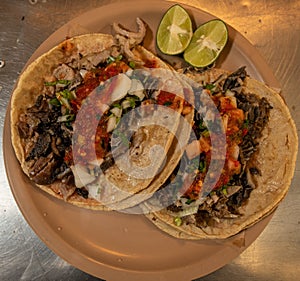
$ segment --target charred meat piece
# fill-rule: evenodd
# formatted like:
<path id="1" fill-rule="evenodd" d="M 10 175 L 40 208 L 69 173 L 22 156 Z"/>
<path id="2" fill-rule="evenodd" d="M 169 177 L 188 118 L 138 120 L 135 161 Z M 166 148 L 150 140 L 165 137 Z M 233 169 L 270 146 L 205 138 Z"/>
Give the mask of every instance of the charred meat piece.
<path id="1" fill-rule="evenodd" d="M 30 129 L 29 125 L 25 122 L 20 121 L 20 123 L 19 121 L 17 125 L 18 127 L 18 132 L 20 136 L 22 139 L 26 139 L 30 137 Z"/>
<path id="2" fill-rule="evenodd" d="M 40 157 L 31 168 L 29 172 L 31 178 L 34 182 L 38 184 L 45 185 L 53 183 L 55 179 L 54 175 L 58 165 L 59 165 L 59 161 L 55 158 L 53 153 L 51 153 L 46 157 Z"/>
<path id="3" fill-rule="evenodd" d="M 247 126 L 248 134 L 243 138 L 243 142 L 240 146 L 240 155 L 242 164 L 244 164 L 249 160 L 251 156 L 256 150 L 256 148 L 259 142 L 259 138 L 262 136 L 262 132 L 266 125 L 269 119 L 270 111 L 272 107 L 265 98 L 260 98 L 254 94 L 236 94 L 238 108 L 241 108 L 245 112 L 248 122 Z"/>
<path id="4" fill-rule="evenodd" d="M 58 79 L 59 80 L 73 80 L 75 77 L 75 73 L 73 69 L 65 64 L 61 64 L 63 65 L 58 66 L 53 72 L 54 77 Z"/>
<path id="5" fill-rule="evenodd" d="M 100 168 L 102 171 L 103 172 L 104 172 L 112 166 L 114 165 L 115 161 L 113 157 L 108 157 L 110 156 L 106 157 L 102 163 L 101 162 Z"/>
<path id="6" fill-rule="evenodd" d="M 26 160 L 27 161 L 36 158 L 40 158 L 38 157 L 44 156 L 48 154 L 49 147 L 51 146 L 51 137 L 49 133 L 44 133 L 41 135 L 39 135 L 38 139 Z"/>
<path id="7" fill-rule="evenodd" d="M 241 91 L 241 87 L 245 78 L 246 78 L 247 74 L 245 68 L 246 68 L 245 66 L 240 68 L 239 69 L 228 76 L 224 83 L 223 88 L 224 92 L 227 92 L 225 91 L 230 90 L 234 92 L 239 92 Z"/>
<path id="8" fill-rule="evenodd" d="M 87 199 L 89 194 L 88 190 L 83 187 L 84 188 L 76 188 L 76 193 L 86 199 Z"/>

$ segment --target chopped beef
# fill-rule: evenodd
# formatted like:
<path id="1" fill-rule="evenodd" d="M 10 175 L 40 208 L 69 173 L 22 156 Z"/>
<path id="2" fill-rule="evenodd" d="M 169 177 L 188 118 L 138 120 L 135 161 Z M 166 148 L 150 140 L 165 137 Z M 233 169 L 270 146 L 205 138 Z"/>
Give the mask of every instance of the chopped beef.
<path id="1" fill-rule="evenodd" d="M 73 177 L 72 173 L 64 167 L 64 156 L 67 149 L 71 143 L 71 135 L 70 130 L 65 124 L 57 122 L 58 117 L 62 115 L 60 107 L 50 105 L 48 100 L 52 99 L 45 94 L 43 95 L 39 95 L 34 105 L 28 108 L 25 113 L 20 116 L 20 120 L 17 125 L 20 137 L 26 141 L 25 161 L 32 164 L 29 165 L 29 173 L 30 177 L 35 183 L 43 185 L 51 184 L 58 179 L 63 180 L 66 182 L 73 179 L 67 179 L 67 177 Z M 44 91 L 48 94 L 50 92 Z"/>
<path id="2" fill-rule="evenodd" d="M 256 167 L 250 167 L 249 170 L 252 175 L 261 175 L 261 174 L 260 170 Z"/>
<path id="3" fill-rule="evenodd" d="M 214 83 L 216 90 L 211 95 L 226 95 L 228 89 L 236 99 L 237 108 L 243 110 L 245 117 L 245 128 L 247 132 L 242 138 L 239 144 L 239 160 L 241 164 L 241 168 L 240 173 L 233 175 L 227 184 L 219 188 L 208 193 L 203 203 L 200 204 L 197 213 L 193 215 L 189 215 L 182 218 L 185 222 L 192 217 L 198 227 L 204 227 L 211 226 L 223 219 L 235 218 L 241 215 L 239 210 L 241 206 L 246 203 L 250 196 L 252 191 L 256 187 L 252 176 L 261 176 L 259 169 L 253 165 L 251 160 L 258 149 L 258 145 L 264 129 L 268 121 L 272 107 L 269 103 L 266 98 L 261 98 L 255 94 L 242 92 L 244 80 L 247 76 L 244 66 L 228 76 L 224 75 L 220 76 Z M 197 140 L 206 128 L 202 126 L 203 118 L 199 112 L 195 111 L 194 118 L 195 122 L 193 128 Z M 173 203 L 167 209 L 175 214 L 183 210 L 186 206 L 177 205 Z"/>
<path id="4" fill-rule="evenodd" d="M 172 212 L 176 212 L 175 213 L 179 212 L 183 210 L 182 206 L 176 206 L 174 203 L 170 205 L 167 207 L 167 211 L 168 210 Z M 164 204 L 163 206 L 165 206 Z"/>
<path id="5" fill-rule="evenodd" d="M 86 199 L 88 198 L 88 194 L 89 194 L 88 190 L 83 187 L 81 188 L 76 188 L 76 193 Z"/>
<path id="6" fill-rule="evenodd" d="M 75 77 L 75 73 L 73 69 L 65 64 L 63 64 L 59 66 L 53 71 L 53 76 L 59 80 L 70 80 L 70 81 L 74 79 Z"/>
<path id="7" fill-rule="evenodd" d="M 54 174 L 54 172 L 59 164 L 59 162 L 55 157 L 53 153 L 51 153 L 45 157 L 39 157 L 38 159 L 31 168 L 29 172 L 30 176 L 34 182 L 38 184 L 45 185 L 53 183 L 55 179 Z"/>
<path id="8" fill-rule="evenodd" d="M 26 161 L 30 160 L 34 158 L 39 158 L 48 154 L 48 150 L 51 145 L 51 137 L 49 133 L 43 133 L 41 136 L 40 134 L 35 145 L 31 151 L 29 155 L 26 159 Z"/>
<path id="9" fill-rule="evenodd" d="M 242 109 L 246 114 L 248 122 L 247 126 L 248 133 L 243 139 L 243 141 L 240 147 L 240 155 L 242 164 L 244 164 L 250 159 L 252 154 L 256 151 L 259 143 L 259 139 L 262 135 L 262 132 L 267 123 L 269 119 L 270 109 L 271 111 L 272 107 L 265 98 L 260 98 L 254 94 L 236 94 L 237 101 L 238 107 Z"/>
<path id="10" fill-rule="evenodd" d="M 212 223 L 212 220 L 209 211 L 205 210 L 199 210 L 195 215 L 196 226 L 200 227 L 207 227 L 209 224 L 211 227 Z"/>
<path id="11" fill-rule="evenodd" d="M 223 86 L 223 91 L 225 92 L 228 90 L 230 90 L 237 93 L 241 91 L 241 86 L 247 75 L 245 68 L 246 67 L 241 67 L 236 71 L 229 75 L 226 79 Z"/>
<path id="12" fill-rule="evenodd" d="M 72 148 L 73 126 L 76 115 L 82 103 L 91 92 L 103 81 L 119 73 L 125 72 L 130 67 L 129 62 L 134 61 L 143 64 L 131 49 L 144 40 L 146 26 L 142 20 L 137 18 L 138 32 L 129 32 L 119 25 L 114 24 L 115 37 L 113 46 L 97 53 L 87 54 L 76 52 L 69 52 L 72 46 L 67 44 L 61 48 L 69 55 L 46 76 L 49 81 L 44 81 L 44 85 L 34 104 L 27 108 L 25 112 L 20 114 L 17 128 L 24 147 L 25 160 L 29 169 L 30 178 L 38 184 L 47 185 L 55 182 L 52 189 L 59 194 L 62 194 L 64 199 L 68 199 L 75 191 L 84 198 L 88 198 L 88 191 L 83 188 L 76 190 L 73 173 L 71 167 L 74 163 Z M 100 142 L 104 151 L 100 158 L 105 158 L 101 166 L 102 171 L 105 171 L 115 163 L 111 153 L 110 144 L 107 140 L 108 133 L 103 137 L 105 130 L 101 131 L 99 126 L 99 134 L 102 138 Z M 144 80 L 146 86 L 151 89 L 159 82 L 150 78 Z M 148 98 L 153 94 L 150 90 L 145 93 Z M 138 106 L 141 101 L 137 99 L 133 107 Z"/>
<path id="13" fill-rule="evenodd" d="M 29 125 L 25 122 L 20 121 L 20 123 L 19 121 L 17 125 L 18 127 L 18 132 L 20 136 L 20 138 L 25 139 L 29 138 L 30 136 L 30 129 Z"/>
<path id="14" fill-rule="evenodd" d="M 103 162 L 102 164 L 101 162 L 100 168 L 102 171 L 103 172 L 104 172 L 112 166 L 114 165 L 115 161 L 113 157 L 106 157 Z"/>

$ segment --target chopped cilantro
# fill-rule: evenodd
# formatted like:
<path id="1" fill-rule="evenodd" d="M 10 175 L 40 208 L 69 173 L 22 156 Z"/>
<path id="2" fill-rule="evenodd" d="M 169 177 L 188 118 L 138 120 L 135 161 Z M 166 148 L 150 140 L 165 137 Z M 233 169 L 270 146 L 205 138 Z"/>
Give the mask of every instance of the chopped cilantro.
<path id="1" fill-rule="evenodd" d="M 54 85 L 61 84 L 66 85 L 66 86 L 70 84 L 72 82 L 69 80 L 57 80 L 55 81 L 49 82 L 45 81 L 44 84 L 46 86 L 56 86 Z"/>
<path id="2" fill-rule="evenodd" d="M 194 199 L 189 198 L 185 203 L 185 204 L 189 205 L 196 200 Z"/>
<path id="3" fill-rule="evenodd" d="M 129 63 L 129 67 L 133 69 L 135 68 L 135 62 L 131 61 Z"/>
<path id="4" fill-rule="evenodd" d="M 165 101 L 163 105 L 165 106 L 169 106 L 173 104 L 172 103 L 171 101 L 167 101 L 166 102 Z"/>
<path id="5" fill-rule="evenodd" d="M 199 171 L 203 173 L 206 172 L 206 165 L 205 160 L 204 162 L 203 160 L 199 162 Z"/>
<path id="6" fill-rule="evenodd" d="M 174 220 L 174 224 L 177 226 L 181 226 L 182 224 L 182 219 L 179 217 L 175 217 Z"/>
<path id="7" fill-rule="evenodd" d="M 49 103 L 50 104 L 58 107 L 59 106 L 61 105 L 58 99 L 56 98 L 54 98 L 50 100 Z"/>
<path id="8" fill-rule="evenodd" d="M 211 90 L 216 87 L 215 86 L 214 84 L 206 84 L 204 87 L 204 89 Z"/>

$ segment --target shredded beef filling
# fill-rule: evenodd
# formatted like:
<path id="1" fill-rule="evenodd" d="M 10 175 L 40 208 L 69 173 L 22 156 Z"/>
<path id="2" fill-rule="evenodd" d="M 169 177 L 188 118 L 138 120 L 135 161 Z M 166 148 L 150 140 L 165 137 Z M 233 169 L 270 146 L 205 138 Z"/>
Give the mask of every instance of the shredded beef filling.
<path id="1" fill-rule="evenodd" d="M 53 184 L 60 174 L 60 178 L 64 184 L 64 188 L 69 189 L 68 183 L 71 181 L 68 177 L 72 176 L 64 160 L 65 153 L 69 149 L 71 141 L 69 133 L 70 128 L 66 129 L 65 124 L 57 123 L 57 119 L 62 113 L 55 107 L 51 107 L 49 104 L 50 97 L 45 95 L 40 95 L 37 99 L 35 105 L 27 109 L 25 113 L 20 116 L 20 121 L 18 124 L 19 134 L 26 144 L 27 149 L 26 149 L 25 161 L 29 162 L 29 173 L 32 180 L 37 184 L 46 185 Z"/>
<path id="2" fill-rule="evenodd" d="M 242 166 L 240 174 L 233 175 L 228 184 L 218 190 L 214 190 L 206 197 L 204 202 L 199 207 L 197 213 L 193 215 L 193 221 L 199 227 L 203 227 L 212 226 L 217 223 L 221 219 L 228 219 L 240 216 L 239 209 L 242 205 L 246 203 L 250 196 L 251 192 L 255 187 L 252 178 L 254 176 L 261 176 L 259 169 L 253 165 L 251 160 L 258 148 L 259 141 L 262 136 L 262 132 L 269 120 L 270 111 L 272 107 L 265 98 L 261 98 L 252 93 L 242 93 L 243 82 L 246 76 L 245 68 L 241 68 L 217 83 L 216 88 L 220 88 L 224 94 L 228 89 L 233 93 L 237 101 L 237 107 L 243 110 L 247 121 L 247 128 L 248 132 L 239 146 L 239 160 Z M 174 213 L 177 213 L 183 210 L 182 206 L 178 206 L 178 202 L 169 205 L 166 209 Z M 164 197 L 157 198 L 162 202 L 162 198 L 166 202 L 172 200 L 175 196 L 169 194 L 169 199 L 166 192 Z M 184 223 L 189 224 L 192 216 L 181 217 Z M 198 126 L 194 126 L 194 130 L 197 137 L 202 133 Z M 195 113 L 195 121 L 199 123 L 201 118 L 198 113 Z"/>

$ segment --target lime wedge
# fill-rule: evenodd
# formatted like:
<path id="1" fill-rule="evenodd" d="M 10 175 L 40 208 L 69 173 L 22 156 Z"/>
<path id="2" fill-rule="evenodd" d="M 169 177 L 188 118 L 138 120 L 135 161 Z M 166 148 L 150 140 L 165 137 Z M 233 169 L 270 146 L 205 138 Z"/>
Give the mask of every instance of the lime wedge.
<path id="1" fill-rule="evenodd" d="M 219 19 L 215 19 L 207 22 L 199 26 L 193 35 L 189 46 L 185 49 L 184 54 L 184 60 L 193 66 L 198 67 L 205 67 L 213 63 L 217 58 L 225 46 L 228 40 L 228 31 L 225 23 Z"/>
<path id="2" fill-rule="evenodd" d="M 185 9 L 181 5 L 176 4 L 168 9 L 162 18 L 157 31 L 156 38 L 157 45 L 161 52 L 169 55 L 173 55 L 181 53 L 186 49 L 189 44 L 192 37 L 193 32 L 192 27 L 192 23 L 189 15 Z"/>

